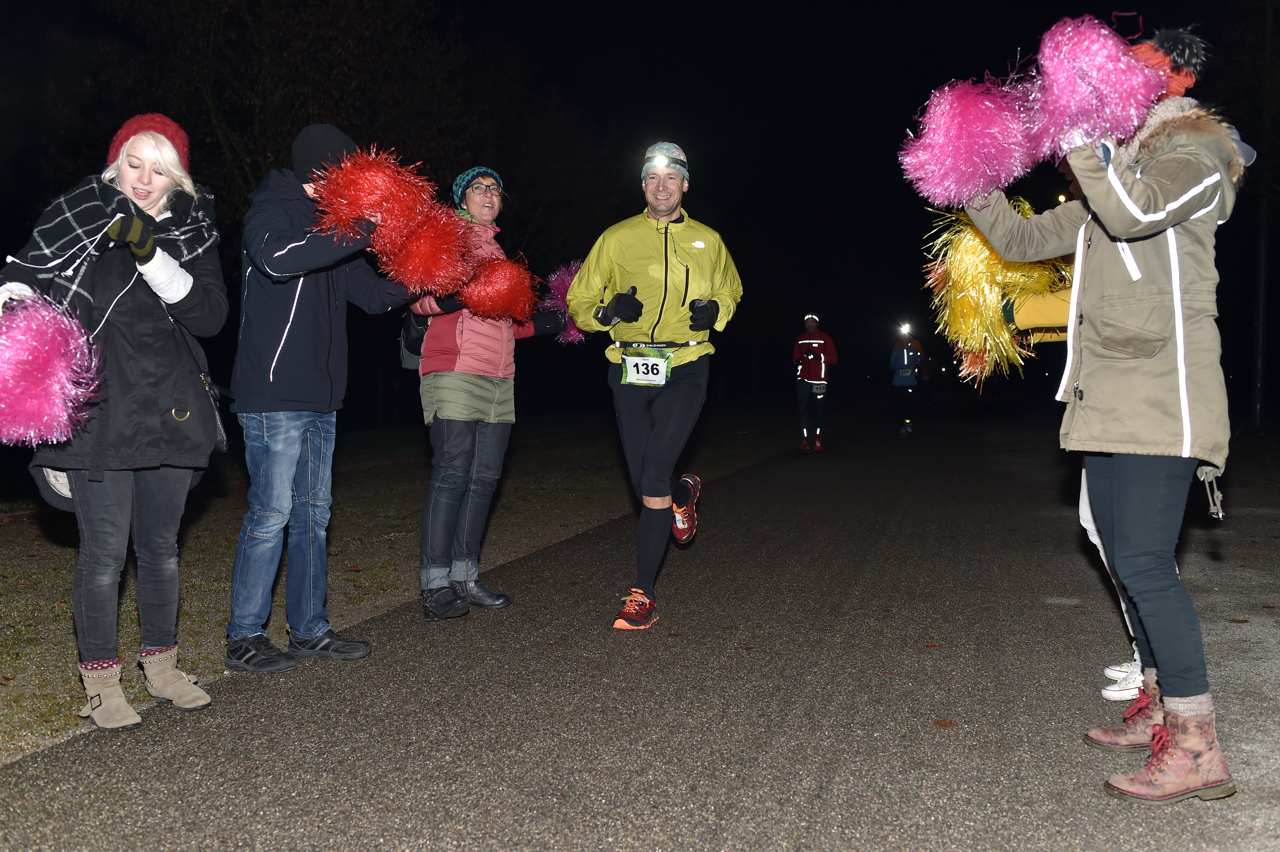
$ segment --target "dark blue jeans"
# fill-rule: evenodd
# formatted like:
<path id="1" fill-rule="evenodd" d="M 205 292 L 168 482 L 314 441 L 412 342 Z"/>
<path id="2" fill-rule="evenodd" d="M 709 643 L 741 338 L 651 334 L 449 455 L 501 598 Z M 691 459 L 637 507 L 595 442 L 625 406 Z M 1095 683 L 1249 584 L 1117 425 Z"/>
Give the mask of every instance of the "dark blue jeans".
<path id="1" fill-rule="evenodd" d="M 1198 460 L 1178 457 L 1117 454 L 1085 454 L 1089 498 L 1106 553 L 1128 599 L 1130 613 L 1137 613 L 1131 624 L 1143 667 L 1156 667 L 1162 694 L 1171 697 L 1191 697 L 1209 692 L 1200 625 L 1192 600 L 1177 571 L 1175 552 L 1189 489 Z"/>
<path id="2" fill-rule="evenodd" d="M 176 644 L 179 583 L 177 536 L 193 470 L 184 468 L 163 467 L 152 469 L 105 471 L 102 482 L 88 481 L 88 470 L 67 470 L 80 538 L 71 602 L 81 662 L 116 659 L 120 580 L 131 530 L 137 562 L 137 601 L 142 648 L 162 648 Z"/>
<path id="3" fill-rule="evenodd" d="M 446 586 L 450 580 L 473 581 L 479 577 L 479 554 L 492 499 L 501 475 L 512 424 L 449 420 L 437 416 L 429 430 L 433 451 L 431 479 L 422 513 L 420 553 L 420 587 L 424 590 Z"/>
<path id="4" fill-rule="evenodd" d="M 237 417 L 244 430 L 247 466 L 250 478 L 249 506 L 237 544 L 232 574 L 231 613 L 226 633 L 231 641 L 261 633 L 270 614 L 273 584 L 277 575 L 288 525 L 286 612 L 292 634 L 302 640 L 322 635 L 330 629 L 324 604 L 327 593 L 327 527 L 330 517 L 333 454 L 336 420 L 335 412 L 282 411 L 262 413 L 239 413 Z"/>

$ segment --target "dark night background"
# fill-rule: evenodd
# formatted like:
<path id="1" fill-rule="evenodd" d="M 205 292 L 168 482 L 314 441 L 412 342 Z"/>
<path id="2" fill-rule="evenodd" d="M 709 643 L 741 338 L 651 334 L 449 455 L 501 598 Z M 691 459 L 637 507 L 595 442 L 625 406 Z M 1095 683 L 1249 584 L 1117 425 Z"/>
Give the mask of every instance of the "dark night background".
<path id="1" fill-rule="evenodd" d="M 745 295 L 737 317 L 715 341 L 711 401 L 791 406 L 790 349 L 805 312 L 815 311 L 841 351 L 831 390 L 847 400 L 879 394 L 888 380 L 885 362 L 899 323 L 910 322 L 933 357 L 950 365 L 948 347 L 933 329 L 921 267 L 932 216 L 901 176 L 895 154 L 931 91 L 951 79 L 1004 73 L 1036 51 L 1041 34 L 1063 16 L 1143 13 L 1114 19 L 1123 35 L 1195 22 L 1214 50 L 1208 69 L 1191 94 L 1220 109 L 1260 152 L 1232 220 L 1219 231 L 1220 323 L 1235 425 L 1247 427 L 1253 416 L 1254 350 L 1259 280 L 1259 244 L 1276 230 L 1261 231 L 1263 197 L 1272 191 L 1265 117 L 1277 91 L 1274 63 L 1268 64 L 1263 0 L 1149 3 L 1146 8 L 1044 3 L 879 4 L 864 12 L 845 4 L 437 3 L 215 0 L 154 4 L 48 1 L 7 4 L 0 56 L 4 203 L 0 208 L 0 248 L 11 253 L 24 243 L 42 207 L 85 175 L 101 170 L 111 135 L 133 113 L 161 111 L 176 119 L 191 136 L 192 173 L 216 195 L 232 311 L 222 335 L 206 343 L 218 381 L 229 381 L 238 315 L 239 226 L 248 193 L 271 167 L 289 167 L 289 143 L 303 125 L 321 121 L 337 124 L 362 144 L 391 148 L 447 188 L 460 170 L 482 163 L 500 171 L 510 193 L 498 238 L 510 254 L 524 251 L 535 274 L 545 277 L 559 264 L 584 256 L 604 227 L 643 209 L 638 174 L 644 148 L 661 138 L 679 143 L 690 156 L 689 214 L 721 232 L 743 278 Z M 397 364 L 398 318 L 351 314 L 352 379 L 341 421 L 347 429 L 417 421 L 416 378 Z M 517 404 L 523 414 L 608 406 L 600 337 L 568 350 L 543 337 L 518 346 Z M 989 380 L 983 393 L 1044 401 L 1055 387 L 1065 347 L 1045 344 L 1023 378 Z M 1042 209 L 1055 203 L 1065 181 L 1048 165 L 1012 189 Z M 1266 415 L 1280 411 L 1280 370 L 1273 346 L 1266 350 Z"/>

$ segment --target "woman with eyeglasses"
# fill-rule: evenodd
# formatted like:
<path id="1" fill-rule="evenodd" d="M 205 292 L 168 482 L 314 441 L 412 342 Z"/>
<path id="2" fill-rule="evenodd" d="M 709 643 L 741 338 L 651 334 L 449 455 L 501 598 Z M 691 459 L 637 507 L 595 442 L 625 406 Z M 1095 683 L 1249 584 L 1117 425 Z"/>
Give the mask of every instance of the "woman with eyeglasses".
<path id="1" fill-rule="evenodd" d="M 514 340 L 564 329 L 563 320 L 554 312 L 536 314 L 530 322 L 488 319 L 471 313 L 456 295 L 440 297 L 424 296 L 410 307 L 414 313 L 430 317 L 419 361 L 420 395 L 433 449 L 431 480 L 422 512 L 420 574 L 424 616 L 427 621 L 464 616 L 471 605 L 494 610 L 511 605 L 510 596 L 490 592 L 479 581 L 479 553 L 491 502 L 501 471 L 514 417 Z M 503 182 L 495 170 L 478 166 L 461 174 L 453 183 L 453 201 L 473 232 L 473 253 L 480 260 L 506 257 L 494 237 L 499 230 L 494 223 L 503 206 Z"/>

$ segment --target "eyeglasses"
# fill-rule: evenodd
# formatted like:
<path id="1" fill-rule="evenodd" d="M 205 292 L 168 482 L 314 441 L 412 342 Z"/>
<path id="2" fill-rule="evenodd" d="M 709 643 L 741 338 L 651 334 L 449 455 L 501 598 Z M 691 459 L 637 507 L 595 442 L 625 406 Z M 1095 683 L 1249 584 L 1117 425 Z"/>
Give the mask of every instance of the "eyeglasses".
<path id="1" fill-rule="evenodd" d="M 479 196 L 486 194 L 486 192 L 491 193 L 494 197 L 499 198 L 502 196 L 503 192 L 502 188 L 495 184 L 474 183 L 469 187 L 469 191 L 474 195 Z"/>

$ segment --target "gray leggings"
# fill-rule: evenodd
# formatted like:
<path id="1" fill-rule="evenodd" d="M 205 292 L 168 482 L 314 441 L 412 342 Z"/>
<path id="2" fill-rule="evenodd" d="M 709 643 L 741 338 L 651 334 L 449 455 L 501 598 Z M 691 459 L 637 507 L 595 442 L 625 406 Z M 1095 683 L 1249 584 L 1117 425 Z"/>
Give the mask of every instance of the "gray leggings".
<path id="1" fill-rule="evenodd" d="M 142 648 L 168 647 L 175 644 L 179 593 L 177 549 L 177 535 L 192 475 L 192 469 L 163 467 L 153 469 L 105 471 L 102 482 L 90 481 L 86 470 L 67 471 L 78 525 L 80 541 L 72 593 L 73 613 L 81 662 L 116 659 L 120 579 L 132 530 L 137 566 L 137 601 Z"/>

